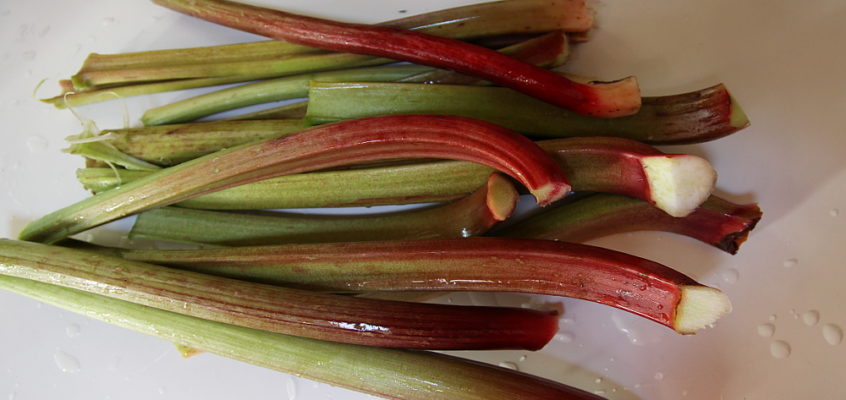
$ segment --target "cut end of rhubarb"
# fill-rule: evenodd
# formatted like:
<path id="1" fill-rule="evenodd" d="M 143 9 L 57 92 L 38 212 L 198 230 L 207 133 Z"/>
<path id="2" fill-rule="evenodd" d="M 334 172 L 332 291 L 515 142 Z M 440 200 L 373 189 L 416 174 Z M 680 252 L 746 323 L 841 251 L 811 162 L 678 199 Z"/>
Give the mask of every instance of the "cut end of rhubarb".
<path id="1" fill-rule="evenodd" d="M 699 330 L 709 327 L 715 323 L 718 319 L 732 310 L 731 302 L 725 294 L 717 289 L 705 286 L 693 285 L 686 285 L 681 287 L 681 299 L 677 308 L 674 324 L 674 329 L 678 332 L 684 334 L 692 334 Z"/>
<path id="2" fill-rule="evenodd" d="M 561 182 L 551 182 L 529 191 L 535 197 L 536 201 L 539 206 L 546 206 L 568 195 L 571 190 L 571 186 L 569 184 Z"/>
<path id="3" fill-rule="evenodd" d="M 649 184 L 651 199 L 654 205 L 674 217 L 684 217 L 691 213 L 709 197 L 716 183 L 717 173 L 708 161 L 700 157 L 691 155 L 656 155 L 644 157 L 641 161 Z"/>
<path id="4" fill-rule="evenodd" d="M 487 185 L 487 193 L 486 204 L 495 221 L 503 221 L 510 217 L 514 210 L 519 199 L 519 195 L 513 184 L 500 174 L 494 173 L 488 178 Z"/>
<path id="5" fill-rule="evenodd" d="M 591 116 L 609 118 L 620 117 L 635 114 L 640 110 L 641 104 L 641 97 L 638 83 L 635 77 L 628 77 L 617 81 L 607 82 L 592 82 L 590 85 L 593 91 L 598 106 L 595 110 L 590 110 L 586 113 Z"/>
<path id="6" fill-rule="evenodd" d="M 729 122 L 731 126 L 737 129 L 741 129 L 746 127 L 750 125 L 750 122 L 747 116 L 739 104 L 733 96 L 730 96 L 730 120 Z"/>

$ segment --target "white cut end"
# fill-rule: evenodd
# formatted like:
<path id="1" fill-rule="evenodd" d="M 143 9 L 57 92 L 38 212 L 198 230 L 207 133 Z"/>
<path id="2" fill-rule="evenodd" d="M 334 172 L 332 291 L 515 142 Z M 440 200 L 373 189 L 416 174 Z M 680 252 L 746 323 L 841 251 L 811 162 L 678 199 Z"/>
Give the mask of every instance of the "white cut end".
<path id="1" fill-rule="evenodd" d="M 723 315 L 729 313 L 732 309 L 731 302 L 725 294 L 717 289 L 705 286 L 691 285 L 686 285 L 681 287 L 681 299 L 676 310 L 676 315 L 674 323 L 674 329 L 678 332 L 684 334 L 692 334 L 701 329 L 711 326 Z"/>
<path id="2" fill-rule="evenodd" d="M 684 217 L 691 213 L 709 197 L 716 183 L 717 173 L 708 161 L 700 157 L 691 155 L 655 155 L 644 157 L 641 162 L 645 172 L 650 189 L 651 197 L 654 205 L 675 217 Z"/>

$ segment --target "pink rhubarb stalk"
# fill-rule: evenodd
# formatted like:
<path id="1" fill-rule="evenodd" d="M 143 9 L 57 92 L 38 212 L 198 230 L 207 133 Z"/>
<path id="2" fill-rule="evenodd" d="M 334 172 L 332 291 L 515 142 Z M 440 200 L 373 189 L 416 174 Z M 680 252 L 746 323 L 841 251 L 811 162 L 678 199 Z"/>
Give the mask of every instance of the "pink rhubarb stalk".
<path id="1" fill-rule="evenodd" d="M 687 334 L 706 327 L 730 310 L 730 301 L 721 291 L 697 283 L 691 278 L 666 266 L 645 259 L 598 247 L 554 241 L 489 238 L 469 238 L 458 240 L 430 240 L 286 245 L 185 251 L 131 250 L 122 253 L 128 259 L 171 265 L 207 273 L 287 285 L 296 284 L 307 288 L 341 291 L 473 291 L 516 292 L 563 296 L 588 300 L 626 310 Z"/>
<path id="2" fill-rule="evenodd" d="M 613 82 L 588 84 L 578 83 L 560 75 L 475 45 L 412 31 L 386 27 L 335 22 L 222 0 L 153 0 L 158 4 L 183 13 L 223 25 L 272 38 L 323 49 L 384 57 L 467 73 L 518 91 L 581 114 L 603 117 L 615 117 L 633 114 L 639 110 L 641 100 L 637 81 L 632 77 Z"/>

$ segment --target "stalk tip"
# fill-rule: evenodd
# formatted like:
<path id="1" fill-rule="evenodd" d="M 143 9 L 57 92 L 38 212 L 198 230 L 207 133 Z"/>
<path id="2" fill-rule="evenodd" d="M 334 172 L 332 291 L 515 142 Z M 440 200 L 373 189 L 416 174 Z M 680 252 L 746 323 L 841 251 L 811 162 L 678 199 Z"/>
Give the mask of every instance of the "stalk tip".
<path id="1" fill-rule="evenodd" d="M 700 157 L 692 155 L 655 155 L 645 157 L 641 160 L 646 176 L 650 191 L 651 202 L 660 209 L 675 217 L 684 217 L 691 213 L 709 197 L 716 183 L 717 173 L 708 161 Z"/>
<path id="2" fill-rule="evenodd" d="M 571 186 L 564 182 L 557 182 L 553 181 L 529 191 L 535 198 L 538 205 L 541 206 L 546 206 L 568 195 L 571 190 Z"/>
<path id="3" fill-rule="evenodd" d="M 498 173 L 492 173 L 488 179 L 487 184 L 487 193 L 486 204 L 492 215 L 495 221 L 503 221 L 512 215 L 519 197 L 519 194 L 512 183 Z"/>
<path id="4" fill-rule="evenodd" d="M 590 86 L 595 96 L 595 100 L 599 107 L 592 111 L 587 114 L 596 117 L 611 118 L 627 116 L 637 113 L 640 109 L 642 101 L 639 86 L 637 80 L 633 75 L 616 81 L 606 82 L 592 82 Z"/>
<path id="5" fill-rule="evenodd" d="M 731 302 L 725 294 L 717 289 L 705 286 L 695 285 L 685 285 L 681 287 L 681 299 L 676 310 L 676 316 L 674 322 L 674 329 L 678 332 L 684 334 L 692 334 L 701 329 L 711 326 L 723 315 L 731 312 L 732 308 Z"/>

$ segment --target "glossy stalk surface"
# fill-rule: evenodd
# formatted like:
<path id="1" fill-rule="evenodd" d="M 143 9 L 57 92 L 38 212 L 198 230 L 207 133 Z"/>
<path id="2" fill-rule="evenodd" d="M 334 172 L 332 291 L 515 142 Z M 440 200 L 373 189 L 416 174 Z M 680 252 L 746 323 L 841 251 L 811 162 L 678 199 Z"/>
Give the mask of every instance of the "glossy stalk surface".
<path id="1" fill-rule="evenodd" d="M 387 347 L 426 349 L 475 349 L 518 348 L 537 350 L 548 342 L 557 329 L 557 318 L 552 314 L 523 309 L 488 307 L 455 306 L 371 300 L 292 289 L 243 281 L 142 263 L 90 252 L 28 242 L 0 240 L 0 274 L 59 285 L 209 320 L 280 333 L 346 343 Z"/>
<path id="2" fill-rule="evenodd" d="M 461 400 L 515 399 L 538 400 L 556 399 L 569 400 L 602 400 L 600 397 L 566 385 L 504 368 L 437 353 L 362 346 L 316 340 L 241 327 L 188 316 L 76 290 L 29 280 L 0 275 L 0 288 L 83 315 L 185 346 L 240 361 L 384 398 L 414 400 L 432 400 L 446 398 Z"/>

